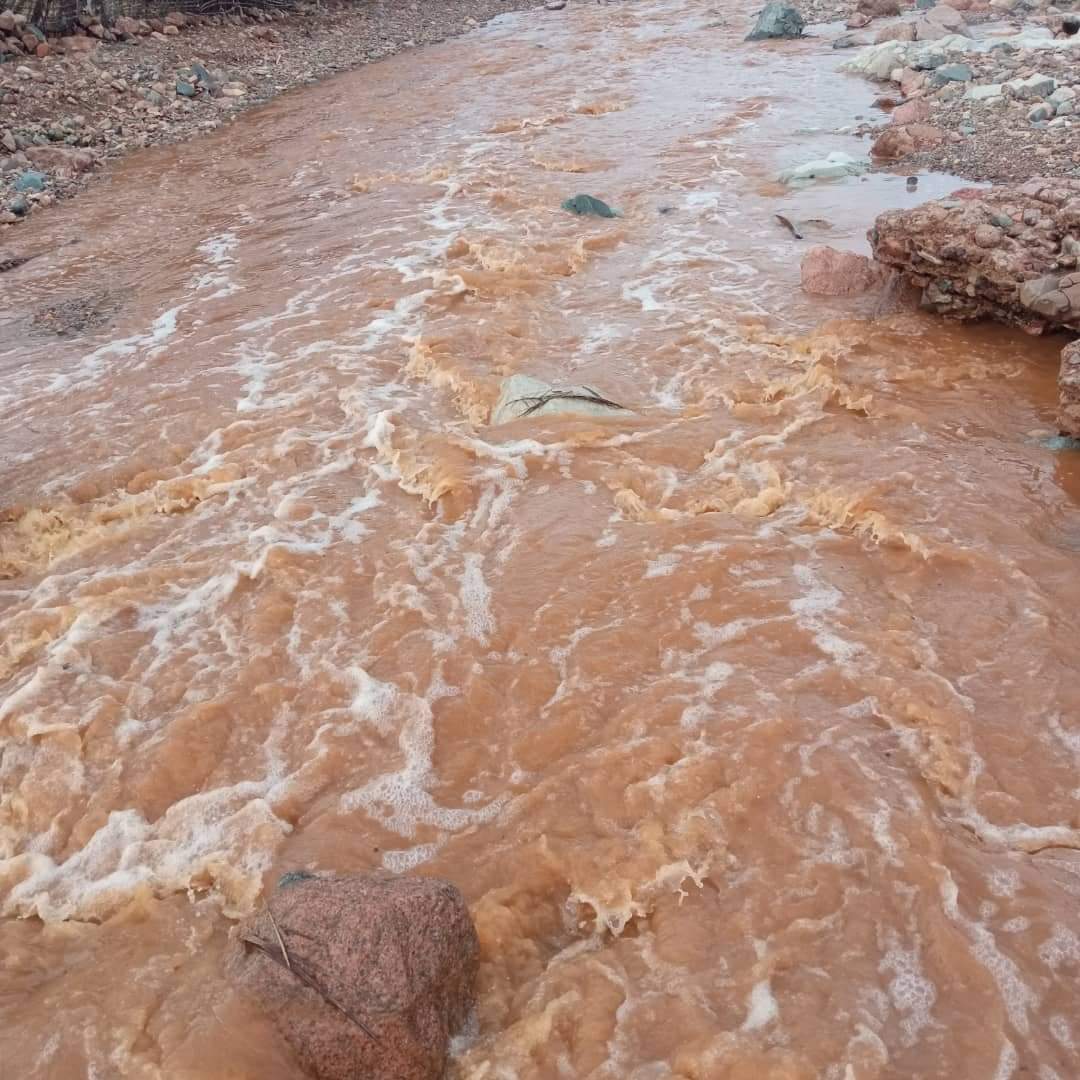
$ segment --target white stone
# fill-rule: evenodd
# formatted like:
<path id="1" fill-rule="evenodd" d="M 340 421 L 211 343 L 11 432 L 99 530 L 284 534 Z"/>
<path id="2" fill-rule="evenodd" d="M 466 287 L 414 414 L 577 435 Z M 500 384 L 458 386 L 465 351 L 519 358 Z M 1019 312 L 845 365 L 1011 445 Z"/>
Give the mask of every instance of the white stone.
<path id="1" fill-rule="evenodd" d="M 1002 96 L 1002 88 L 1001 84 L 979 84 L 969 86 L 964 95 L 964 100 L 979 101 L 988 101 L 999 100 Z"/>
<path id="2" fill-rule="evenodd" d="M 1004 83 L 1003 89 L 1013 97 L 1020 100 L 1031 101 L 1044 98 L 1055 90 L 1057 86 L 1056 80 L 1050 76 L 1039 74 L 1035 74 L 1025 79 L 1014 79 Z"/>
<path id="3" fill-rule="evenodd" d="M 521 418 L 527 410 L 530 417 L 564 414 L 595 417 L 628 415 L 629 410 L 616 409 L 579 398 L 552 398 L 530 411 L 531 406 L 554 390 L 576 393 L 586 397 L 594 397 L 594 391 L 584 386 L 556 387 L 527 375 L 517 374 L 503 379 L 500 396 L 492 411 L 491 424 L 500 424 Z"/>
<path id="4" fill-rule="evenodd" d="M 789 184 L 807 183 L 821 179 L 836 179 L 848 176 L 858 175 L 866 171 L 868 164 L 865 160 L 859 160 L 845 153 L 837 151 L 829 154 L 826 158 L 813 160 L 784 170 L 777 179 L 782 183 Z"/>

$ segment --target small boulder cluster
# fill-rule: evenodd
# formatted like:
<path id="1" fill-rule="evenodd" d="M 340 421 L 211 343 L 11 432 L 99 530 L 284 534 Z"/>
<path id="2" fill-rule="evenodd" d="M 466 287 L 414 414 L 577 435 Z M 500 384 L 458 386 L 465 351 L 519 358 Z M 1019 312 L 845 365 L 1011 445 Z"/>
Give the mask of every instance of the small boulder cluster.
<path id="1" fill-rule="evenodd" d="M 6 207 L 0 208 L 0 223 L 9 224 L 26 215 L 34 206 L 49 205 L 54 199 L 49 189 L 57 182 L 69 182 L 97 165 L 98 156 L 83 145 L 85 119 L 76 115 L 63 118 L 42 131 L 29 132 L 0 130 L 0 177 L 10 184 L 12 196 Z"/>
<path id="2" fill-rule="evenodd" d="M 1021 179 L 1035 171 L 1076 175 L 1075 125 L 1080 125 L 1080 40 L 1063 30 L 1064 20 L 1042 0 L 1023 9 L 1029 20 L 1009 34 L 973 36 L 968 20 L 975 9 L 989 16 L 1001 4 L 994 0 L 987 12 L 985 0 L 943 0 L 935 6 L 884 27 L 869 46 L 844 66 L 849 70 L 895 85 L 900 91 L 877 99 L 880 107 L 892 110 L 890 124 L 880 133 L 871 154 L 879 160 L 894 162 L 916 155 L 922 167 L 961 172 L 979 179 Z M 1044 15 L 1031 15 L 1040 5 Z"/>
<path id="3" fill-rule="evenodd" d="M 42 30 L 30 22 L 25 14 L 17 13 L 9 9 L 0 13 L 0 60 L 27 55 L 42 58 L 50 54 L 50 47 Z"/>

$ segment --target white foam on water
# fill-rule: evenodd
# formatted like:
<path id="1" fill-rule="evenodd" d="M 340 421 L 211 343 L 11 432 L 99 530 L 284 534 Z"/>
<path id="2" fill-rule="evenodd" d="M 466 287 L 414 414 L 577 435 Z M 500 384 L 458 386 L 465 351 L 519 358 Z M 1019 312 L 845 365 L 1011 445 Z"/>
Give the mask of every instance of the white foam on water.
<path id="1" fill-rule="evenodd" d="M 154 656 L 141 675 L 147 680 L 162 667 L 172 662 L 179 642 L 190 641 L 205 624 L 206 620 L 230 598 L 239 583 L 242 571 L 240 567 L 235 567 L 209 577 L 199 584 L 187 589 L 173 585 L 169 590 L 173 599 L 149 603 L 139 609 L 136 624 L 139 630 L 151 632 L 150 648 Z M 118 740 L 123 744 L 146 730 L 143 724 L 132 717 L 121 723 L 117 730 Z"/>
<path id="2" fill-rule="evenodd" d="M 917 1043 L 920 1032 L 933 1022 L 932 1011 L 937 998 L 937 992 L 933 983 L 925 977 L 921 968 L 918 942 L 907 948 L 901 943 L 898 935 L 894 931 L 889 937 L 889 948 L 880 962 L 879 971 L 892 974 L 888 987 L 889 997 L 895 1009 L 902 1014 L 901 1027 L 903 1042 L 907 1047 Z"/>
<path id="3" fill-rule="evenodd" d="M 828 624 L 825 616 L 839 610 L 843 599 L 843 594 L 837 589 L 821 579 L 809 564 L 795 564 L 792 569 L 793 576 L 804 592 L 789 603 L 798 625 L 810 634 L 818 648 L 842 667 L 849 665 L 864 650 L 860 644 L 847 640 Z"/>
<path id="4" fill-rule="evenodd" d="M 891 810 L 887 803 L 878 798 L 875 810 L 867 815 L 874 839 L 890 864 L 895 865 L 902 865 L 899 856 L 899 847 L 890 829 L 891 817 Z"/>
<path id="5" fill-rule="evenodd" d="M 461 575 L 459 596 L 465 617 L 466 632 L 477 641 L 485 644 L 495 630 L 495 620 L 490 608 L 491 591 L 484 578 L 482 553 L 470 552 L 464 555 L 464 567 Z"/>
<path id="6" fill-rule="evenodd" d="M 623 285 L 622 292 L 623 298 L 629 301 L 636 301 L 643 312 L 663 311 L 669 309 L 669 305 L 660 302 L 656 297 L 651 283 L 644 282 L 634 285 L 628 283 Z"/>
<path id="7" fill-rule="evenodd" d="M 1004 849 L 1032 852 L 1036 852 L 1049 847 L 1056 847 L 1080 849 L 1080 830 L 1066 825 L 1035 826 L 1024 822 L 1018 822 L 1007 825 L 999 825 L 989 822 L 971 803 L 965 803 L 956 809 L 956 819 L 970 829 L 985 843 Z M 980 773 L 983 767 L 981 761 L 973 758 L 973 770 Z"/>
<path id="8" fill-rule="evenodd" d="M 382 774 L 342 795 L 338 803 L 343 812 L 362 810 L 386 828 L 405 838 L 412 838 L 420 825 L 432 826 L 444 832 L 453 832 L 471 825 L 493 820 L 505 804 L 505 796 L 498 797 L 485 806 L 472 809 L 444 807 L 435 800 L 430 791 L 436 780 L 432 767 L 434 735 L 431 701 L 454 692 L 437 680 L 429 692 L 429 699 L 402 690 L 395 684 L 378 680 L 357 665 L 350 669 L 358 688 L 350 709 L 359 721 L 370 723 L 382 734 L 397 733 L 397 743 L 405 762 L 400 769 Z M 400 863 L 410 857 L 402 851 L 390 853 L 391 862 Z M 430 857 L 417 853 L 417 859 Z"/>
<path id="9" fill-rule="evenodd" d="M 779 1016 L 779 1009 L 778 1004 L 772 992 L 770 979 L 766 978 L 754 984 L 747 1001 L 747 1014 L 740 1029 L 747 1032 L 758 1030 L 777 1020 Z"/>
<path id="10" fill-rule="evenodd" d="M 670 576 L 675 572 L 681 561 L 681 556 L 676 553 L 669 552 L 660 554 L 657 558 L 647 562 L 645 572 L 643 576 L 645 580 L 654 578 Z"/>
<path id="11" fill-rule="evenodd" d="M 62 393 L 91 386 L 112 370 L 107 361 L 112 358 L 140 355 L 141 359 L 135 367 L 141 367 L 160 354 L 163 343 L 176 333 L 178 316 L 188 305 L 182 304 L 166 310 L 156 317 L 146 332 L 111 342 L 101 346 L 83 357 L 72 371 L 56 374 L 43 388 L 45 393 Z"/>
<path id="12" fill-rule="evenodd" d="M 1000 1056 L 992 1080 L 1009 1080 L 1013 1075 L 1018 1067 L 1019 1061 L 1015 1046 L 1007 1039 L 1003 1039 L 1003 1044 Z"/>
<path id="13" fill-rule="evenodd" d="M 1055 1014 L 1048 1020 L 1048 1027 L 1051 1034 L 1057 1042 L 1067 1050 L 1073 1051 L 1077 1048 L 1073 1036 L 1069 1019 L 1063 1015 Z"/>
<path id="14" fill-rule="evenodd" d="M 941 897 L 946 914 L 966 930 L 973 946 L 973 955 L 988 971 L 998 986 L 1010 1022 L 1021 1035 L 1027 1035 L 1030 1028 L 1028 1012 L 1039 1005 L 1039 997 L 1023 979 L 1015 962 L 1000 950 L 992 933 L 984 925 L 966 917 L 959 909 L 959 890 L 951 873 L 947 868 L 939 866 Z"/>
<path id="15" fill-rule="evenodd" d="M 1080 937 L 1068 927 L 1058 924 L 1053 927 L 1052 935 L 1039 946 L 1038 953 L 1041 960 L 1055 972 L 1059 967 L 1080 964 Z"/>
<path id="16" fill-rule="evenodd" d="M 995 896 L 1001 898 L 1013 898 L 1020 888 L 1021 882 L 1020 874 L 1015 869 L 1003 867 L 994 867 L 988 876 L 987 881 L 990 892 Z"/>
<path id="17" fill-rule="evenodd" d="M 434 857 L 438 851 L 439 845 L 434 843 L 416 845 L 411 848 L 383 852 L 382 864 L 385 869 L 393 873 L 404 874 L 414 869 L 418 866 Z"/>
<path id="18" fill-rule="evenodd" d="M 232 279 L 228 271 L 237 264 L 233 254 L 239 242 L 236 234 L 231 231 L 225 231 L 208 238 L 199 245 L 197 249 L 211 269 L 194 276 L 190 283 L 190 287 L 200 292 L 210 289 L 216 290 L 209 295 L 199 298 L 204 302 L 229 296 L 239 291 L 239 286 Z"/>
<path id="19" fill-rule="evenodd" d="M 115 810 L 82 848 L 60 863 L 42 853 L 22 854 L 0 861 L 0 878 L 21 878 L 6 898 L 4 912 L 23 917 L 34 915 L 46 921 L 99 918 L 127 902 L 141 885 L 150 886 L 157 896 L 202 886 L 205 880 L 213 887 L 226 914 L 246 914 L 261 889 L 262 874 L 269 869 L 273 851 L 291 827 L 277 817 L 263 797 L 270 782 L 248 782 L 193 795 L 174 803 L 152 826 L 136 809 Z"/>

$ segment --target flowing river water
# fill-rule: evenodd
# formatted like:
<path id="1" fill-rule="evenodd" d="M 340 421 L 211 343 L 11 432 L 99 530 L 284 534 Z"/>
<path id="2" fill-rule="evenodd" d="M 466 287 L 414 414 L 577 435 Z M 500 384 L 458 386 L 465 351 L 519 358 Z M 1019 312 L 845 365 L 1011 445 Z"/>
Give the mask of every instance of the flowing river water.
<path id="1" fill-rule="evenodd" d="M 866 144 L 835 131 L 869 113 L 873 85 L 841 74 L 825 39 L 747 46 L 745 4 L 663 0 L 506 16 L 465 38 L 399 56 L 281 98 L 206 139 L 132 156 L 86 194 L 26 226 L 38 258 L 5 275 L 1 331 L 0 1054 L 8 1077 L 296 1077 L 294 1060 L 228 976 L 236 924 L 287 869 L 390 870 L 447 876 L 465 892 L 483 944 L 478 1010 L 452 1066 L 459 1077 L 1073 1080 L 1080 1072 L 1080 681 L 1076 676 L 1080 465 L 1051 444 L 1058 343 L 874 308 L 877 300 L 816 302 L 798 292 L 798 259 L 811 239 L 861 250 L 875 213 L 959 186 L 931 176 L 913 194 L 891 173 L 786 192 L 773 179 L 785 164 Z M 629 408 L 606 417 L 533 417 L 491 425 L 502 378 L 514 373 L 593 387 Z M 58 340 L 26 325 L 35 304 L 102 293 L 120 305 L 113 323 Z M 615 220 L 573 218 L 558 204 L 584 190 L 620 208 Z M 809 223 L 802 246 L 774 221 L 776 211 Z"/>

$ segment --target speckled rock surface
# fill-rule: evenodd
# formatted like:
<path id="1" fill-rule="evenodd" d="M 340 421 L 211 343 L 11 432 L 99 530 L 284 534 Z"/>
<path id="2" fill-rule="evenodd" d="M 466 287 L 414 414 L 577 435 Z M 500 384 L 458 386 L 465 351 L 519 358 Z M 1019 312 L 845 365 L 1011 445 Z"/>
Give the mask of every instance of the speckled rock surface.
<path id="1" fill-rule="evenodd" d="M 322 1080 L 353 1080 L 360 1077 L 400 1080 L 436 1080 L 443 1075 L 450 1037 L 463 1023 L 471 1007 L 479 954 L 478 939 L 465 902 L 454 885 L 437 879 L 375 873 L 351 875 L 288 875 L 269 898 L 268 906 L 241 929 L 244 955 L 236 961 L 239 978 L 278 1027 L 307 1073 Z"/>

